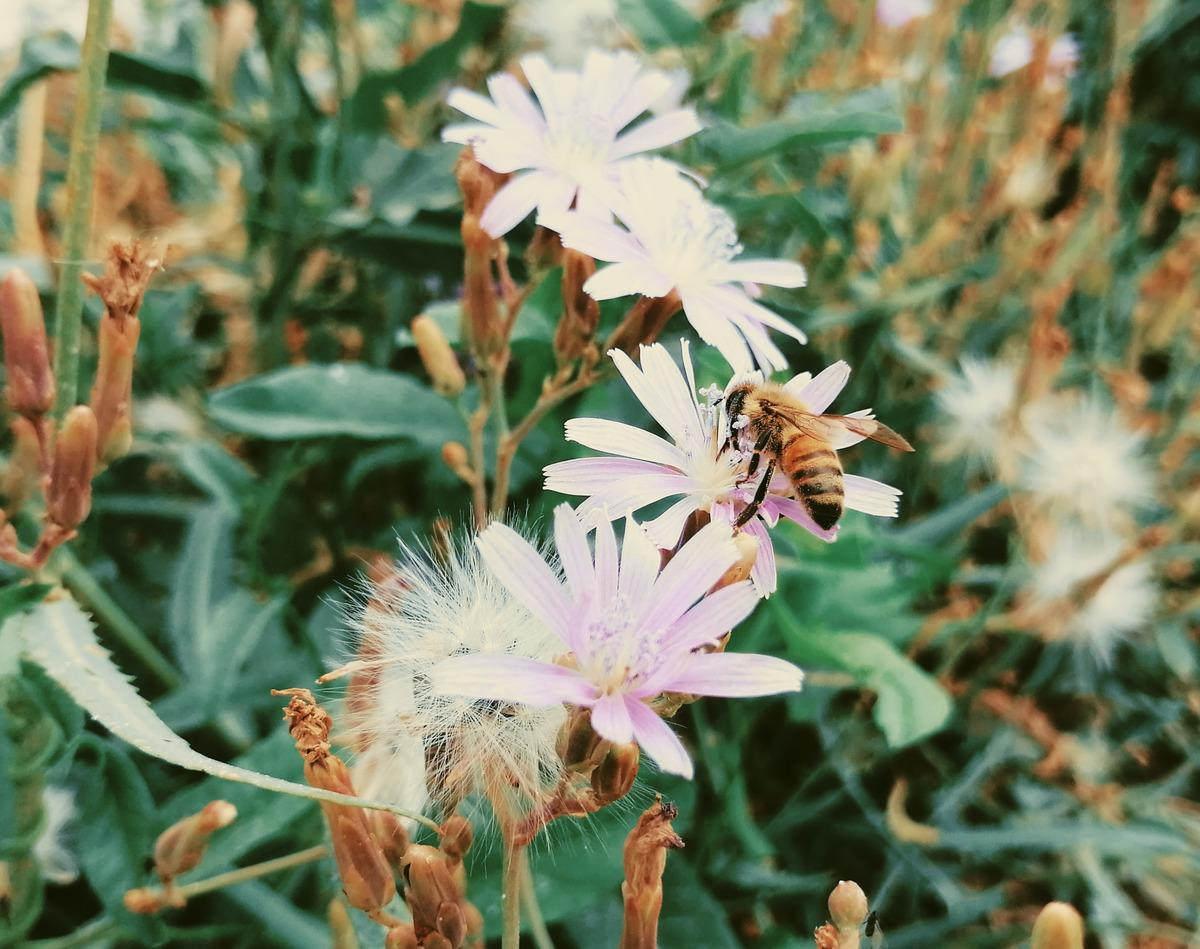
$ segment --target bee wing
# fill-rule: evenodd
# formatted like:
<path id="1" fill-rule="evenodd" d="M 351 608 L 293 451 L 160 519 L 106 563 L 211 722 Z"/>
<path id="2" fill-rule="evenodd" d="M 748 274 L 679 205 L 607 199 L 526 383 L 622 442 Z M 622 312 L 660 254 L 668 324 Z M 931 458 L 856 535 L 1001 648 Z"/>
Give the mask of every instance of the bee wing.
<path id="1" fill-rule="evenodd" d="M 877 419 L 856 415 L 816 415 L 779 409 L 780 414 L 804 433 L 828 442 L 835 447 L 844 447 L 848 436 L 871 439 L 897 449 L 910 452 L 915 450 L 907 440 Z M 859 439 L 851 438 L 851 445 Z"/>

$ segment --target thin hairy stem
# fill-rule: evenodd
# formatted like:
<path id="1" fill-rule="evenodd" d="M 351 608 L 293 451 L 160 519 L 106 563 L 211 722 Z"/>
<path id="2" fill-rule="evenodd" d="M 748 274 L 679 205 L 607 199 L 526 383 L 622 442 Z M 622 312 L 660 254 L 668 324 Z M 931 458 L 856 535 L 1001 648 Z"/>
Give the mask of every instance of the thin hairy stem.
<path id="1" fill-rule="evenodd" d="M 503 878 L 501 904 L 503 925 L 502 932 L 502 949 L 520 949 L 520 927 L 522 868 L 524 863 L 524 847 L 517 844 L 510 833 L 506 832 L 503 857 Z"/>
<path id="2" fill-rule="evenodd" d="M 538 902 L 534 881 L 527 850 L 521 850 L 521 895 L 523 908 L 529 923 L 530 933 L 537 949 L 555 949 Z"/>
<path id="3" fill-rule="evenodd" d="M 328 849 L 323 843 L 298 852 L 182 885 L 175 891 L 186 899 L 205 894 L 284 870 L 308 864 L 321 859 L 327 855 Z"/>
<path id="4" fill-rule="evenodd" d="M 95 163 L 108 56 L 108 40 L 112 11 L 112 0 L 90 0 L 81 60 L 68 166 L 66 199 L 67 213 L 62 242 L 62 264 L 56 299 L 54 365 L 58 397 L 55 413 L 60 419 L 76 402 L 84 287 L 80 279 L 90 240 Z"/>

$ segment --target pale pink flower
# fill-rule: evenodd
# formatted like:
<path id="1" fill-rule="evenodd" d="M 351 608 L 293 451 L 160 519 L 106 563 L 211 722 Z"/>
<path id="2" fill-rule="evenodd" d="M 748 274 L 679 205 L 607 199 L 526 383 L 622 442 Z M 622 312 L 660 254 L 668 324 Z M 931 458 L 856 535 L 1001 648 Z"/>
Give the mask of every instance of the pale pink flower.
<path id="1" fill-rule="evenodd" d="M 619 197 L 613 210 L 624 226 L 579 211 L 542 217 L 541 222 L 560 233 L 564 245 L 611 264 L 595 273 L 584 285 L 584 290 L 599 301 L 634 294 L 657 298 L 678 291 L 686 318 L 705 341 L 717 347 L 736 372 L 749 369 L 755 364 L 772 370 L 787 366 L 784 355 L 767 335 L 770 327 L 805 343 L 805 333 L 754 299 L 744 290 L 744 282 L 790 288 L 805 286 L 807 273 L 799 262 L 779 259 L 737 259 L 742 250 L 734 224 L 727 212 L 705 200 L 698 186 L 670 163 L 660 159 L 637 159 L 624 164 L 619 170 Z"/>
<path id="2" fill-rule="evenodd" d="M 732 524 L 751 501 L 764 468 L 752 476 L 748 474 L 750 453 L 746 444 L 728 445 L 729 422 L 720 406 L 721 392 L 710 392 L 703 402 L 699 400 L 687 343 L 681 341 L 683 372 L 660 343 L 641 347 L 640 368 L 622 351 L 609 353 L 631 390 L 671 440 L 621 422 L 594 418 L 571 419 L 566 426 L 566 438 L 612 456 L 569 460 L 545 467 L 546 489 L 587 498 L 578 509 L 587 521 L 625 511 L 635 511 L 668 499 L 676 499 L 664 512 L 644 525 L 656 545 L 668 550 L 677 544 L 688 518 L 697 511 L 708 513 L 713 520 Z M 838 525 L 827 531 L 816 524 L 793 494 L 789 480 L 777 471 L 758 513 L 740 529 L 758 538 L 759 550 L 752 577 L 760 593 L 768 596 L 777 586 L 775 555 L 769 530 L 784 516 L 828 543 L 837 537 Z M 814 413 L 823 413 L 846 385 L 851 367 L 840 361 L 813 377 L 808 372 L 796 376 L 785 385 Z M 845 475 L 845 507 L 877 516 L 897 517 L 900 490 L 869 478 Z M 855 435 L 835 447 L 845 448 L 862 440 Z M 731 385 L 748 377 L 736 375 Z"/>
<path id="3" fill-rule="evenodd" d="M 673 144 L 701 130 L 700 120 L 691 108 L 675 108 L 625 129 L 670 91 L 675 80 L 663 71 L 643 68 L 635 55 L 627 51 L 607 52 L 589 51 L 580 70 L 555 69 L 542 54 L 529 54 L 519 60 L 534 97 L 510 74 L 500 72 L 487 79 L 491 99 L 459 87 L 450 92 L 447 103 L 476 121 L 448 126 L 442 132 L 443 141 L 470 144 L 479 162 L 498 173 L 516 173 L 496 194 L 481 218 L 481 226 L 494 237 L 505 234 L 537 207 L 541 215 L 561 213 L 572 206 L 603 218 L 613 209 L 617 170 L 632 156 Z"/>
<path id="4" fill-rule="evenodd" d="M 749 581 L 706 593 L 739 558 L 729 524 L 710 523 L 661 568 L 660 552 L 641 527 L 628 517 L 620 550 L 610 521 L 606 517 L 597 528 L 594 553 L 589 549 L 585 527 L 566 503 L 555 510 L 555 541 L 566 582 L 521 535 L 501 524 L 490 525 L 476 541 L 488 568 L 537 619 L 557 634 L 570 657 L 570 665 L 551 664 L 513 655 L 477 654 L 446 659 L 430 672 L 435 693 L 514 703 L 551 705 L 560 703 L 589 708 L 592 727 L 602 737 L 621 744 L 634 741 L 665 771 L 691 777 L 692 763 L 681 741 L 649 704 L 664 691 L 727 697 L 759 696 L 800 689 L 802 671 L 782 659 L 760 655 L 696 651 L 715 642 L 749 615 L 758 601 Z"/>

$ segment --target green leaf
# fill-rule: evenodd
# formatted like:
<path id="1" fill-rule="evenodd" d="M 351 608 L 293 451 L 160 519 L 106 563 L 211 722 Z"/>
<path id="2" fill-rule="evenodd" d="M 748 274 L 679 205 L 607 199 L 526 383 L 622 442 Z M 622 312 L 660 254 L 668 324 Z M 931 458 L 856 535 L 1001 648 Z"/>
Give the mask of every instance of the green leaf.
<path id="1" fill-rule="evenodd" d="M 214 392 L 208 403 L 214 422 L 236 432 L 272 440 L 349 436 L 366 439 L 409 438 L 430 448 L 438 448 L 447 438 L 456 437 L 463 427 L 460 418 L 448 402 L 410 377 L 353 363 L 326 365 L 307 365 L 277 370 Z"/>
<path id="2" fill-rule="evenodd" d="M 226 889 L 223 893 L 224 898 L 231 900 L 259 922 L 263 933 L 269 933 L 271 943 L 296 949 L 315 949 L 331 946 L 331 940 L 328 925 L 323 919 L 297 908 L 292 901 L 282 896 L 264 883 L 248 882 Z M 256 945 L 262 944 L 259 940 L 255 940 Z"/>
<path id="3" fill-rule="evenodd" d="M 51 73 L 77 69 L 79 62 L 79 48 L 77 42 L 67 34 L 60 32 L 32 37 L 23 44 L 19 61 L 0 93 L 0 119 L 4 118 L 18 103 L 22 94 L 26 88 Z"/>
<path id="4" fill-rule="evenodd" d="M 189 770 L 204 772 L 226 780 L 245 783 L 264 790 L 318 800 L 397 812 L 395 806 L 305 786 L 218 761 L 195 751 L 154 713 L 96 638 L 92 622 L 73 599 L 64 594 L 52 602 L 44 603 L 19 619 L 26 655 L 45 669 L 81 706 L 113 733 L 147 754 Z"/>
<path id="5" fill-rule="evenodd" d="M 650 51 L 666 47 L 681 47 L 696 42 L 703 35 L 703 24 L 675 0 L 618 0 L 618 22 L 633 32 Z"/>
<path id="6" fill-rule="evenodd" d="M 940 730 L 949 717 L 952 707 L 950 697 L 935 679 L 898 651 L 887 640 L 872 634 L 856 632 L 829 633 L 819 629 L 802 629 L 778 597 L 770 601 L 770 610 L 785 632 L 791 658 L 802 666 L 837 670 L 848 673 L 863 686 L 878 693 L 872 715 L 892 748 L 897 748 L 918 741 Z"/>
<path id="7" fill-rule="evenodd" d="M 889 541 L 903 545 L 937 545 L 958 536 L 972 523 L 980 517 L 993 509 L 1008 496 L 1008 488 L 1004 484 L 994 483 L 975 493 L 966 495 L 920 520 L 892 532 Z"/>
<path id="8" fill-rule="evenodd" d="M 468 0 L 463 6 L 458 27 L 452 36 L 429 49 L 415 62 L 395 70 L 372 72 L 364 76 L 348 105 L 353 124 L 361 128 L 380 128 L 386 124 L 387 114 L 384 104 L 387 95 L 399 95 L 406 103 L 415 103 L 432 93 L 442 84 L 458 74 L 463 54 L 500 26 L 505 9 L 498 5 Z"/>
<path id="9" fill-rule="evenodd" d="M 192 104 L 207 104 L 211 98 L 211 92 L 207 84 L 195 73 L 178 69 L 166 63 L 142 56 L 115 50 L 109 56 L 107 75 L 108 81 L 116 85 L 130 86 L 145 94 Z"/>
<path id="10" fill-rule="evenodd" d="M 696 871 L 682 854 L 670 853 L 663 879 L 664 897 L 659 926 L 659 943 L 666 947 L 703 946 L 707 949 L 740 949 L 741 943 L 730 926 L 723 907 L 701 881 Z"/>

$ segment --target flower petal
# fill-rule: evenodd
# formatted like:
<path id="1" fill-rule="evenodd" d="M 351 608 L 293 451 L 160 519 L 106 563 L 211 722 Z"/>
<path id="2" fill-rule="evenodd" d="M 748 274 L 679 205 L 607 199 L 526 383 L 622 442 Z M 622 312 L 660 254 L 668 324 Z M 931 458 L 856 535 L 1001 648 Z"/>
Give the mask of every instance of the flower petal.
<path id="1" fill-rule="evenodd" d="M 769 529 L 760 516 L 751 518 L 741 529 L 748 534 L 755 537 L 759 543 L 757 556 L 750 576 L 759 596 L 768 597 L 777 589 L 777 569 L 773 543 Z"/>
<path id="2" fill-rule="evenodd" d="M 627 484 L 627 479 L 650 479 L 662 477 L 671 479 L 672 489 L 666 493 L 677 493 L 674 489 L 681 484 L 680 479 L 685 477 L 673 469 L 650 462 L 635 459 L 614 457 L 588 457 L 554 463 L 544 468 L 545 488 L 566 494 L 585 495 L 600 492 L 610 492 Z M 621 516 L 617 512 L 631 510 L 614 506 L 614 516 Z"/>
<path id="3" fill-rule="evenodd" d="M 596 580 L 594 589 L 596 602 L 600 604 L 610 604 L 617 594 L 619 566 L 615 533 L 610 519 L 606 517 L 597 522 L 595 540 L 595 574 Z"/>
<path id="4" fill-rule="evenodd" d="M 688 495 L 674 503 L 660 515 L 642 525 L 654 544 L 661 549 L 674 549 L 681 536 L 687 519 L 696 511 L 703 507 L 704 503 L 694 495 Z"/>
<path id="5" fill-rule="evenodd" d="M 752 585 L 748 580 L 723 588 L 705 597 L 689 609 L 669 630 L 664 642 L 665 649 L 688 651 L 717 641 L 749 616 L 758 604 L 759 598 Z"/>
<path id="6" fill-rule="evenodd" d="M 513 178 L 496 192 L 480 219 L 480 226 L 492 237 L 501 237 L 532 212 L 555 180 L 555 176 L 543 171 L 532 171 Z"/>
<path id="7" fill-rule="evenodd" d="M 685 108 L 666 113 L 647 120 L 617 138 L 610 153 L 612 158 L 624 158 L 640 153 L 668 146 L 684 139 L 700 131 L 704 127 L 693 109 Z"/>
<path id="8" fill-rule="evenodd" d="M 619 588 L 619 593 L 625 600 L 631 611 L 637 612 L 644 608 L 645 602 L 653 587 L 661 568 L 661 557 L 659 549 L 651 540 L 644 529 L 631 516 L 626 518 L 621 558 Z"/>
<path id="9" fill-rule="evenodd" d="M 570 646 L 571 605 L 558 578 L 535 548 L 520 535 L 505 525 L 493 522 L 476 539 L 476 543 L 489 569 L 508 590 L 566 643 Z"/>
<path id="10" fill-rule="evenodd" d="M 488 78 L 487 83 L 492 98 L 501 110 L 513 116 L 532 131 L 544 131 L 546 127 L 545 120 L 541 112 L 515 77 L 507 73 L 497 73 Z"/>
<path id="11" fill-rule="evenodd" d="M 429 672 L 431 690 L 437 695 L 459 695 L 486 700 L 511 702 L 540 706 L 564 703 L 589 706 L 596 698 L 598 691 L 575 670 L 514 655 L 477 653 L 448 658 L 435 665 Z"/>
<path id="12" fill-rule="evenodd" d="M 630 702 L 626 707 L 632 719 L 635 738 L 641 750 L 653 760 L 662 771 L 680 775 L 690 780 L 694 773 L 693 765 L 684 746 L 672 729 L 643 702 Z"/>
<path id="13" fill-rule="evenodd" d="M 636 294 L 651 297 L 665 296 L 674 287 L 671 279 L 645 260 L 615 262 L 599 270 L 584 283 L 583 290 L 598 301 Z"/>
<path id="14" fill-rule="evenodd" d="M 780 515 L 791 520 L 820 539 L 828 543 L 834 542 L 838 535 L 838 524 L 829 529 L 821 528 L 812 518 L 804 507 L 801 502 L 790 498 L 777 498 L 774 502 L 774 506 Z"/>
<path id="15" fill-rule="evenodd" d="M 732 540 L 732 530 L 728 524 L 711 522 L 690 539 L 668 562 L 655 584 L 652 604 L 643 617 L 641 625 L 646 629 L 661 629 L 671 625 L 689 609 L 724 573 L 738 558 L 738 551 Z"/>
<path id="16" fill-rule="evenodd" d="M 805 268 L 797 262 L 780 259 L 737 259 L 729 262 L 722 267 L 716 279 L 737 282 L 743 281 L 787 288 L 806 287 L 807 277 Z"/>
<path id="17" fill-rule="evenodd" d="M 846 386 L 851 373 L 850 365 L 843 360 L 828 366 L 802 388 L 795 393 L 812 414 L 823 414 Z"/>
<path id="18" fill-rule="evenodd" d="M 744 340 L 731 323 L 726 315 L 705 290 L 698 291 L 679 288 L 685 316 L 704 341 L 717 348 L 736 373 L 753 369 L 753 360 Z"/>
<path id="19" fill-rule="evenodd" d="M 563 503 L 557 506 L 554 511 L 554 522 L 555 544 L 561 562 L 572 594 L 577 599 L 586 591 L 593 588 L 595 580 L 593 562 L 587 541 L 586 533 L 571 505 Z"/>
<path id="20" fill-rule="evenodd" d="M 446 99 L 447 105 L 479 121 L 494 127 L 504 125 L 504 118 L 500 109 L 491 101 L 482 95 L 460 87 L 456 87 L 450 91 Z"/>
<path id="21" fill-rule="evenodd" d="M 576 442 L 594 450 L 620 456 L 648 461 L 681 469 L 685 466 L 687 459 L 680 449 L 658 436 L 622 422 L 591 418 L 577 418 L 567 421 L 565 428 L 565 436 L 568 441 Z"/>
<path id="22" fill-rule="evenodd" d="M 800 690 L 804 675 L 797 666 L 785 660 L 766 655 L 731 653 L 698 653 L 690 656 L 682 668 L 665 687 L 670 690 L 707 696 L 728 697 L 752 697 Z"/>
<path id="23" fill-rule="evenodd" d="M 845 508 L 872 515 L 886 517 L 898 517 L 899 499 L 903 494 L 900 490 L 890 485 L 865 477 L 847 474 L 844 478 Z"/>
<path id="24" fill-rule="evenodd" d="M 612 222 L 576 211 L 567 213 L 547 222 L 547 226 L 559 232 L 564 246 L 577 250 L 599 260 L 617 262 L 646 259 L 646 251 L 631 234 Z"/>
<path id="25" fill-rule="evenodd" d="M 620 694 L 613 694 L 602 697 L 592 705 L 591 724 L 594 731 L 602 737 L 619 744 L 626 744 L 634 740 L 634 728 L 629 707 L 632 703 L 642 704 L 636 700 L 628 700 Z"/>

